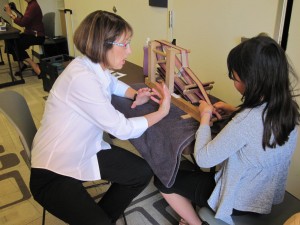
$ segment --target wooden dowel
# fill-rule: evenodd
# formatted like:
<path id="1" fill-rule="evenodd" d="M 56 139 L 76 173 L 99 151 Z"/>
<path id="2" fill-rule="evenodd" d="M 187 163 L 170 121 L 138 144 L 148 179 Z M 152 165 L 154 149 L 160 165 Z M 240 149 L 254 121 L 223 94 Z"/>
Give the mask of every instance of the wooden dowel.
<path id="1" fill-rule="evenodd" d="M 196 93 L 194 92 L 199 92 L 199 91 L 198 87 L 197 89 L 191 89 L 183 90 L 183 94 L 185 95 L 190 94 Z"/>
<path id="2" fill-rule="evenodd" d="M 195 88 L 198 87 L 197 84 L 188 84 L 190 85 L 185 85 L 184 88 L 184 90 L 187 90 L 191 88 Z"/>
<path id="3" fill-rule="evenodd" d="M 158 64 L 162 63 L 166 63 L 166 60 L 158 60 L 157 62 Z"/>
<path id="4" fill-rule="evenodd" d="M 166 57 L 167 55 L 167 54 L 161 51 L 154 49 L 153 48 L 153 52 L 157 53 L 158 54 Z"/>
<path id="5" fill-rule="evenodd" d="M 186 49 L 183 48 L 172 44 L 170 42 L 163 40 L 155 40 L 158 42 L 171 47 L 176 49 L 180 51 L 187 51 L 185 52 L 190 53 L 190 50 Z"/>
<path id="6" fill-rule="evenodd" d="M 207 90 L 211 90 L 213 87 L 213 85 L 207 85 L 209 86 L 204 86 L 204 89 Z"/>
<path id="7" fill-rule="evenodd" d="M 206 82 L 202 83 L 203 86 L 210 85 L 210 84 L 214 84 L 216 82 L 212 81 L 208 81 L 210 82 Z"/>

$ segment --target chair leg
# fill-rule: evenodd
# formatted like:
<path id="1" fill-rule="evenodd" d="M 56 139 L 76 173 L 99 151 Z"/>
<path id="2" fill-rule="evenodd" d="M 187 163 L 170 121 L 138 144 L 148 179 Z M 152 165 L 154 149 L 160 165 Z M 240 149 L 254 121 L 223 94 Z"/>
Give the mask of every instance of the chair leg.
<path id="1" fill-rule="evenodd" d="M 3 60 L 1 48 L 3 46 L 0 46 L 0 57 L 1 61 L 0 59 L 0 65 L 4 65 L 4 61 Z"/>
<path id="2" fill-rule="evenodd" d="M 123 213 L 124 224 L 127 225 L 127 221 L 126 218 L 125 213 Z"/>
<path id="3" fill-rule="evenodd" d="M 46 212 L 45 208 L 43 208 L 43 212 L 42 221 L 42 225 L 45 225 L 45 222 Z"/>

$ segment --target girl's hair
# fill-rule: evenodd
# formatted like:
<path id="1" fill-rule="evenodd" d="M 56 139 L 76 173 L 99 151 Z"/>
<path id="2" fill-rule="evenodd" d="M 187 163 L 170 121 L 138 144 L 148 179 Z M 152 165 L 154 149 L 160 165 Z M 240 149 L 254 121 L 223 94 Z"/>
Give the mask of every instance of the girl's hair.
<path id="1" fill-rule="evenodd" d="M 262 142 L 263 149 L 267 147 L 274 148 L 278 145 L 281 146 L 287 141 L 290 133 L 299 123 L 299 107 L 294 98 L 291 82 L 289 75 L 293 75 L 294 79 L 297 79 L 296 75 L 289 63 L 286 55 L 284 51 L 272 38 L 265 36 L 258 36 L 241 43 L 230 51 L 227 60 L 227 65 L 230 79 L 234 79 L 233 74 L 233 70 L 237 73 L 240 79 L 245 84 L 245 91 L 242 97 L 243 102 L 240 106 L 239 112 L 246 108 L 253 108 L 265 103 L 266 105 L 263 111 L 262 119 L 264 124 L 264 128 Z"/>
<path id="2" fill-rule="evenodd" d="M 111 42 L 114 42 L 117 38 L 122 36 L 123 34 L 131 36 L 133 35 L 133 30 L 131 26 L 121 17 L 115 14 L 105 11 L 98 10 L 90 14 L 84 19 L 76 30 L 74 36 L 74 43 L 76 47 L 82 54 L 87 56 L 92 62 L 97 63 L 102 63 L 106 66 L 110 66 L 106 57 L 107 51 L 112 48 Z"/>

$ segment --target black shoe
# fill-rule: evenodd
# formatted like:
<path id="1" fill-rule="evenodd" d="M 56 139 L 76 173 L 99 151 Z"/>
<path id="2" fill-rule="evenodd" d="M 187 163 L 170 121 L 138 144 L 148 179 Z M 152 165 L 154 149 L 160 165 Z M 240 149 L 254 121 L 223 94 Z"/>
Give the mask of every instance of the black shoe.
<path id="1" fill-rule="evenodd" d="M 22 72 L 29 67 L 25 64 L 24 63 L 21 69 Z"/>
<path id="2" fill-rule="evenodd" d="M 20 71 L 22 72 L 28 68 L 29 67 L 25 64 L 23 64 L 23 67 L 22 65 L 21 70 L 14 73 L 16 74 L 13 75 L 17 76 L 21 76 L 21 75 Z"/>
<path id="3" fill-rule="evenodd" d="M 19 76 L 17 77 L 21 76 L 21 75 L 20 71 L 16 71 L 18 72 L 15 72 L 14 76 Z"/>

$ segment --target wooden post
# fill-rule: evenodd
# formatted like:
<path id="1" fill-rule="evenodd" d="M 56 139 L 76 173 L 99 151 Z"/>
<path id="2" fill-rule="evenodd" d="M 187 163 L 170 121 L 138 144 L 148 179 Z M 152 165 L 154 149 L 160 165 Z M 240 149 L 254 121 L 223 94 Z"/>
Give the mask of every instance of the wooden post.
<path id="1" fill-rule="evenodd" d="M 167 56 L 166 57 L 166 77 L 165 81 L 168 88 L 171 94 L 174 93 L 174 84 L 175 62 L 175 50 L 172 48 L 168 48 L 166 51 Z"/>
<path id="2" fill-rule="evenodd" d="M 182 90 L 183 94 L 193 94 L 193 92 L 200 91 L 204 98 L 207 103 L 211 104 L 210 100 L 206 92 L 205 88 L 201 82 L 189 67 L 188 60 L 188 54 L 190 51 L 175 45 L 163 40 L 156 40 L 149 43 L 148 60 L 148 78 L 145 79 L 145 83 L 150 87 L 154 87 L 156 82 L 157 74 L 157 65 L 159 64 L 165 71 L 165 82 L 169 90 L 172 95 L 172 103 L 187 113 L 195 119 L 200 122 L 200 117 L 198 107 L 192 104 L 174 93 L 174 85 L 178 78 L 176 76 L 175 72 L 175 68 L 179 70 L 183 73 L 184 79 L 186 80 L 186 84 Z M 181 55 L 181 60 L 177 57 L 177 53 Z M 192 89 L 197 87 L 200 89 L 194 90 Z M 212 88 L 212 86 L 208 85 L 207 88 Z M 212 84 L 213 82 L 207 84 Z"/>
<path id="3" fill-rule="evenodd" d="M 156 52 L 156 48 L 161 45 L 158 42 L 154 41 L 150 41 L 149 45 L 148 56 L 148 77 L 150 82 L 155 83 L 156 81 L 156 67 L 157 61 Z"/>

